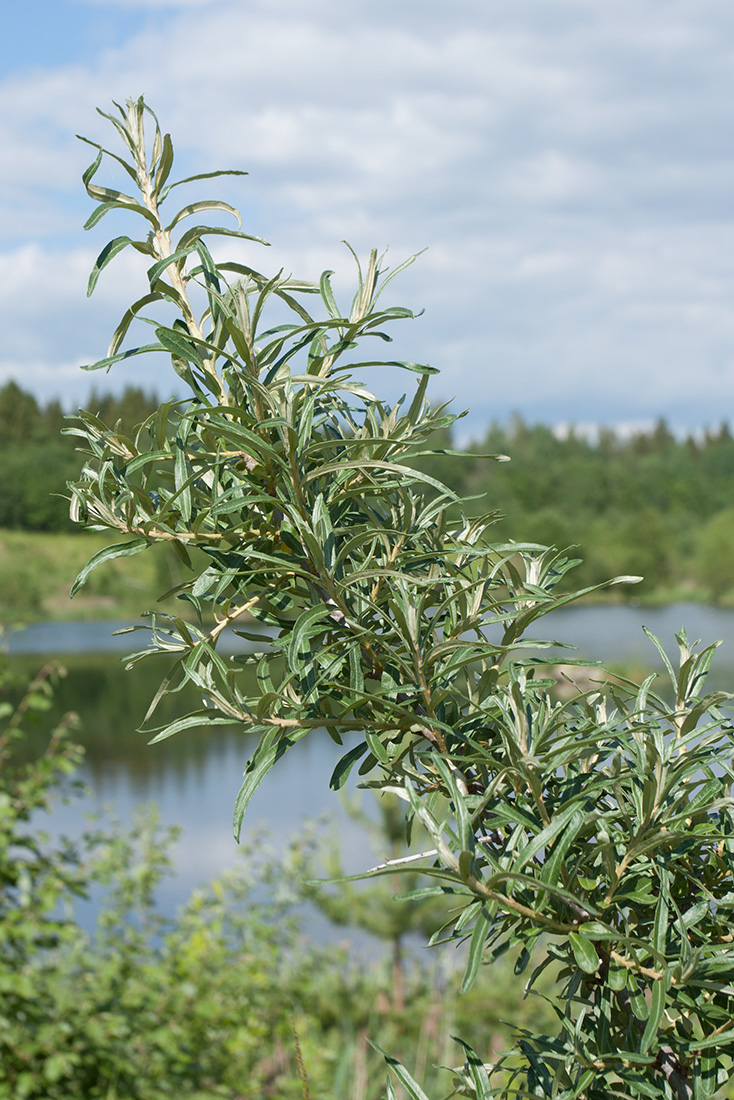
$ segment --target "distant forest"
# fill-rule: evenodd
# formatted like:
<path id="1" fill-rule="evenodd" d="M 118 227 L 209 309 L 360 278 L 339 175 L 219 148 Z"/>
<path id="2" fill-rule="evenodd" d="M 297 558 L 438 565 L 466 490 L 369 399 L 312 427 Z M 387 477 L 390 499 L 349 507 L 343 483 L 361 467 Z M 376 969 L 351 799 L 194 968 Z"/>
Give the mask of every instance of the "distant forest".
<path id="1" fill-rule="evenodd" d="M 78 479 L 81 463 L 76 437 L 61 435 L 62 429 L 71 426 L 58 400 L 41 407 L 33 396 L 11 381 L 0 388 L 0 528 L 35 531 L 71 531 L 76 529 L 69 519 L 67 481 Z M 129 387 L 120 397 L 99 394 L 93 390 L 85 407 L 112 426 L 119 420 L 130 429 L 155 411 L 159 402 L 154 394 L 145 394 L 141 389 Z"/>
<path id="2" fill-rule="evenodd" d="M 507 426 L 494 425 L 458 459 L 445 454 L 421 461 L 421 467 L 465 496 L 483 497 L 470 505 L 477 511 L 498 511 L 497 540 L 534 541 L 573 550 L 583 562 L 575 573 L 576 584 L 592 584 L 617 574 L 642 574 L 645 582 L 624 593 L 627 597 L 668 600 L 690 598 L 727 602 L 734 600 L 734 440 L 727 426 L 686 440 L 677 439 L 662 420 L 651 430 L 623 436 L 605 428 L 593 439 L 570 432 L 560 439 L 549 426 L 527 424 L 517 417 Z M 59 434 L 67 422 L 59 402 L 41 405 L 13 381 L 0 388 L 0 528 L 37 531 L 69 531 L 66 481 L 75 479 L 81 466 L 75 438 Z M 157 409 L 157 396 L 129 386 L 120 397 L 93 392 L 84 406 L 111 426 L 118 420 L 129 430 Z M 498 463 L 474 455 L 497 453 L 510 455 L 511 463 Z M 449 432 L 432 444 L 449 451 L 454 445 Z"/>

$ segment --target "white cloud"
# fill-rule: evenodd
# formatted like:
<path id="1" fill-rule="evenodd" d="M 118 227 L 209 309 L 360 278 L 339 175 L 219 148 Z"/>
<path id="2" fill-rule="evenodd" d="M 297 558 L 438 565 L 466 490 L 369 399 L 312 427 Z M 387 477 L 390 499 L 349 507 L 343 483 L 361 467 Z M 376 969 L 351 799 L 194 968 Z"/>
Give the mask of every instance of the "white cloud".
<path id="1" fill-rule="evenodd" d="M 87 259 L 107 240 L 104 221 L 89 241 L 69 233 L 88 208 L 77 179 L 89 156 L 71 137 L 76 129 L 106 142 L 115 138 L 92 108 L 143 90 L 176 140 L 181 173 L 230 165 L 250 170 L 249 179 L 203 185 L 241 204 L 248 227 L 274 241 L 257 262 L 314 277 L 323 266 L 348 268 L 339 241 L 346 237 L 361 250 L 389 243 L 395 261 L 428 245 L 429 251 L 395 288 L 396 297 L 428 315 L 401 333 L 395 350 L 447 368 L 439 387 L 476 406 L 476 420 L 518 408 L 560 419 L 620 416 L 678 415 L 705 418 L 709 407 L 718 415 L 727 386 L 732 332 L 728 311 L 733 281 L 731 192 L 733 177 L 730 48 L 734 11 L 727 0 L 589 5 L 587 0 L 520 0 L 512 6 L 460 0 L 450 8 L 417 2 L 337 5 L 337 0 L 221 0 L 204 11 L 195 3 L 174 3 L 132 38 L 90 62 L 0 82 L 0 136 L 8 160 L 0 206 L 0 230 L 37 250 L 31 254 L 6 246 L 0 262 L 0 317 L 51 318 L 60 362 L 98 351 L 131 294 L 132 268 L 113 264 L 90 307 L 83 298 Z M 37 323 L 25 353 L 36 362 L 53 358 L 52 342 Z M 21 337 L 12 336 L 3 361 L 21 362 Z M 53 283 L 62 252 L 69 264 L 62 288 Z M 108 235 L 123 231 L 110 219 Z M 691 363 L 698 385 L 691 396 Z"/>
<path id="2" fill-rule="evenodd" d="M 81 368 L 83 360 L 63 361 L 56 359 L 38 359 L 26 356 L 22 359 L 0 359 L 0 384 L 13 379 L 25 389 L 38 394 L 50 393 L 56 396 L 63 395 L 65 406 L 73 407 L 75 400 L 82 401 L 88 394 L 91 383 L 82 384 L 82 375 Z"/>
<path id="3" fill-rule="evenodd" d="M 600 182 L 598 176 L 588 164 L 578 158 L 573 158 L 555 149 L 550 149 L 519 162 L 504 180 L 504 189 L 508 198 L 524 200 L 534 204 L 551 203 L 571 203 L 575 201 L 586 200 L 594 189 L 598 189 Z"/>

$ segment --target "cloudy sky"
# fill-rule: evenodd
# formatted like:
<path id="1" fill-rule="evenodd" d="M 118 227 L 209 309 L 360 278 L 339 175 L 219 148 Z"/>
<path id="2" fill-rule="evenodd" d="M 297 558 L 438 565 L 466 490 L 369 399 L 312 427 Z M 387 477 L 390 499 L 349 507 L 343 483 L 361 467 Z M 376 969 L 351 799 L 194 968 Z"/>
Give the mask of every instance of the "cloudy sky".
<path id="1" fill-rule="evenodd" d="M 284 267 L 307 279 L 334 267 L 346 285 L 350 265 L 342 239 L 361 251 L 388 246 L 392 261 L 428 249 L 393 288 L 393 301 L 426 313 L 396 330 L 395 355 L 429 362 L 442 370 L 432 392 L 471 409 L 467 431 L 478 435 L 491 419 L 506 420 L 516 411 L 533 422 L 635 424 L 664 416 L 678 429 L 692 429 L 732 418 L 734 407 L 734 5 L 728 0 L 373 0 L 24 0 L 5 11 L 0 57 L 0 379 L 14 378 L 41 398 L 59 397 L 69 406 L 85 399 L 92 381 L 116 389 L 134 381 L 167 393 L 172 384 L 161 357 L 146 367 L 124 366 L 102 378 L 81 373 L 79 365 L 104 355 L 111 329 L 128 303 L 145 291 L 141 266 L 122 257 L 108 269 L 91 301 L 84 296 L 88 269 L 107 238 L 126 229 L 110 220 L 86 235 L 80 228 L 91 207 L 78 178 L 91 157 L 74 133 L 113 142 L 95 108 L 144 93 L 175 140 L 180 175 L 224 166 L 249 170 L 249 178 L 214 183 L 190 197 L 224 197 L 241 207 L 247 228 L 273 243 L 251 256 L 264 271 Z M 385 375 L 369 382 L 396 391 Z"/>

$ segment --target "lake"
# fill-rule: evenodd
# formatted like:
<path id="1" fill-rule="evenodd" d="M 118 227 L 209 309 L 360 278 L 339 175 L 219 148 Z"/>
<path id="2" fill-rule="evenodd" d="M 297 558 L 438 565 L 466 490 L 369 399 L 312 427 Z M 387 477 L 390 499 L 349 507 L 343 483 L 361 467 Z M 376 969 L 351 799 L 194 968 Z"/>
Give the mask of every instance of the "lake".
<path id="1" fill-rule="evenodd" d="M 162 887 L 158 900 L 165 911 L 173 911 L 195 887 L 234 863 L 237 854 L 231 827 L 232 808 L 252 746 L 248 736 L 233 728 L 211 732 L 186 731 L 153 747 L 136 730 L 162 677 L 164 665 L 155 660 L 146 661 L 125 672 L 123 656 L 140 647 L 140 635 L 113 635 L 114 630 L 127 624 L 105 622 L 35 624 L 5 639 L 13 663 L 30 673 L 48 658 L 61 658 L 69 671 L 58 692 L 59 711 L 76 710 L 81 715 L 86 758 L 82 776 L 92 790 L 87 799 L 57 808 L 52 830 L 72 835 L 81 828 L 85 814 L 111 805 L 121 822 L 129 822 L 137 804 L 153 801 L 158 804 L 163 824 L 179 824 L 184 830 L 174 849 L 175 876 Z M 674 633 L 685 625 L 690 639 L 723 640 L 711 683 L 724 688 L 734 685 L 734 612 L 689 603 L 657 608 L 609 605 L 568 608 L 547 617 L 537 635 L 565 644 L 576 642 L 581 657 L 657 667 L 661 661 L 641 629 L 645 625 L 662 639 L 671 657 L 675 657 Z M 245 819 L 245 830 L 266 828 L 276 848 L 303 830 L 305 821 L 327 814 L 338 833 L 347 868 L 355 872 L 376 862 L 361 832 L 344 811 L 338 796 L 328 789 L 328 778 L 341 750 L 318 731 L 288 752 L 254 797 Z M 557 659 L 563 660 L 568 651 L 557 650 Z"/>

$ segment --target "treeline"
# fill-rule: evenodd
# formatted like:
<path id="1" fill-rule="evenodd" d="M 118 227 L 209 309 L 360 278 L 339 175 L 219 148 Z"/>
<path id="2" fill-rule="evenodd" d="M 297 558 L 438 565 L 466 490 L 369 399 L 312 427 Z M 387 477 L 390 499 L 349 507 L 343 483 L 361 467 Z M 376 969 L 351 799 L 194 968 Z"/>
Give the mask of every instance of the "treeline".
<path id="1" fill-rule="evenodd" d="M 438 457 L 424 463 L 424 469 L 443 480 L 462 495 L 482 497 L 472 505 L 478 511 L 497 510 L 500 514 L 496 528 L 497 538 L 576 548 L 582 563 L 574 576 L 574 584 L 593 584 L 615 575 L 643 575 L 643 583 L 627 589 L 627 597 L 672 599 L 695 598 L 719 602 L 734 596 L 734 440 L 727 426 L 679 440 L 661 420 L 652 429 L 623 436 L 605 428 L 593 439 L 572 432 L 560 437 L 548 426 L 525 424 L 519 417 L 509 426 L 492 425 L 484 438 L 469 445 L 466 458 Z M 512 458 L 507 464 L 471 455 L 504 454 Z M 452 441 L 448 433 L 434 444 L 450 449 Z"/>
<path id="2" fill-rule="evenodd" d="M 573 432 L 560 436 L 547 426 L 527 424 L 517 417 L 509 426 L 494 425 L 458 459 L 442 454 L 421 462 L 424 469 L 464 495 L 481 497 L 472 506 L 478 511 L 497 510 L 497 537 L 576 548 L 582 561 L 576 580 L 589 585 L 618 574 L 640 574 L 646 579 L 626 595 L 672 599 L 690 597 L 720 601 L 734 598 L 734 440 L 727 426 L 681 440 L 661 420 L 653 429 L 624 436 L 604 428 L 593 439 Z M 80 460 L 74 437 L 60 436 L 65 413 L 57 400 L 42 406 L 13 381 L 0 388 L 0 528 L 33 531 L 70 531 L 65 483 L 78 475 Z M 158 397 L 130 386 L 119 397 L 93 391 L 84 406 L 112 426 L 118 419 L 128 431 L 157 409 Z M 498 464 L 478 454 L 509 454 L 512 462 Z M 449 450 L 454 446 L 448 432 L 433 445 Z"/>
<path id="3" fill-rule="evenodd" d="M 0 528 L 31 531 L 69 531 L 77 529 L 69 521 L 66 482 L 78 478 L 80 461 L 75 437 L 61 435 L 62 428 L 70 426 L 60 402 L 52 401 L 43 406 L 12 380 L 0 388 Z M 158 398 L 135 387 L 128 387 L 121 396 L 92 392 L 84 407 L 100 416 L 104 422 L 113 425 L 119 420 L 130 429 L 157 409 Z"/>

